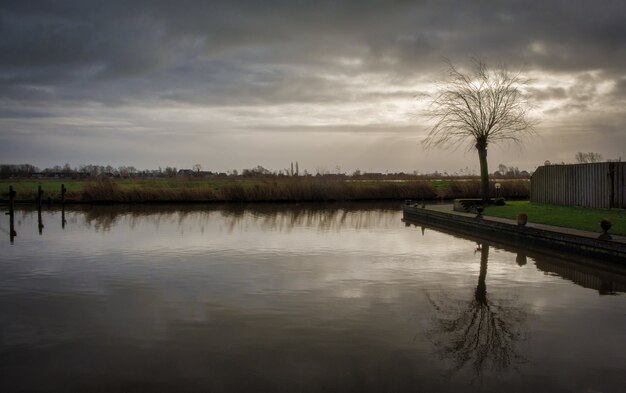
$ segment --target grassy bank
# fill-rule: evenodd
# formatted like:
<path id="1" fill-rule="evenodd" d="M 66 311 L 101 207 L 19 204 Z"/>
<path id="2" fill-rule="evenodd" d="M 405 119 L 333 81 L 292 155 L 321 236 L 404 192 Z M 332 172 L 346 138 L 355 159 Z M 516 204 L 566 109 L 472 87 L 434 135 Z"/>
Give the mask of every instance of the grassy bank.
<path id="1" fill-rule="evenodd" d="M 479 192 L 479 180 L 410 180 L 396 181 L 374 180 L 357 180 L 316 177 L 290 177 L 244 178 L 233 178 L 202 179 L 190 178 L 125 179 L 110 179 L 106 178 L 86 180 L 58 179 L 45 179 L 4 180 L 0 181 L 0 189 L 3 195 L 7 192 L 9 184 L 13 186 L 17 194 L 17 200 L 30 201 L 35 200 L 37 187 L 41 185 L 44 191 L 44 198 L 59 199 L 61 184 L 65 184 L 67 190 L 66 199 L 79 202 L 164 202 L 187 201 L 242 202 L 315 201 L 386 200 L 402 200 L 406 199 L 425 200 L 475 197 Z M 528 196 L 528 180 L 507 181 L 503 189 L 505 198 L 523 198 Z"/>
<path id="2" fill-rule="evenodd" d="M 484 214 L 488 216 L 516 219 L 518 213 L 523 212 L 528 215 L 528 222 L 552 225 L 578 229 L 600 233 L 601 231 L 599 223 L 601 219 L 606 218 L 610 219 L 613 225 L 609 233 L 619 235 L 626 235 L 626 211 L 620 210 L 597 209 L 576 207 L 549 205 L 531 203 L 527 201 L 509 201 L 505 206 L 491 206 L 486 208 Z"/>

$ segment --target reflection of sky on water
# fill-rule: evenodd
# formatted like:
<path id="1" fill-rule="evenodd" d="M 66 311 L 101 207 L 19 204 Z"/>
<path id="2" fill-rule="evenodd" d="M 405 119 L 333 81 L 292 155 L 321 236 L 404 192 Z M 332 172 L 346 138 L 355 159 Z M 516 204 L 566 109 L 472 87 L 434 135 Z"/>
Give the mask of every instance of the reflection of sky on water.
<path id="1" fill-rule="evenodd" d="M 0 245 L 0 313 L 2 367 L 12 375 L 35 374 L 28 386 L 38 390 L 59 372 L 53 362 L 62 361 L 79 370 L 60 386 L 87 388 L 97 381 L 103 386 L 127 386 L 132 380 L 144 387 L 160 382 L 159 389 L 165 389 L 177 380 L 185 386 L 222 387 L 227 390 L 258 387 L 291 389 L 341 387 L 345 390 L 405 390 L 408 386 L 436 390 L 488 390 L 502 387 L 609 390 L 625 382 L 626 356 L 626 302 L 622 292 L 615 296 L 599 296 L 598 290 L 577 285 L 574 280 L 559 275 L 565 262 L 533 255 L 520 267 L 517 254 L 495 245 L 490 246 L 485 281 L 487 301 L 521 318 L 506 318 L 519 335 L 511 344 L 522 360 L 500 370 L 485 366 L 478 381 L 468 366 L 448 378 L 454 360 L 436 349 L 437 321 L 452 318 L 473 300 L 480 280 L 481 253 L 474 242 L 430 229 L 405 227 L 396 204 L 330 205 L 285 205 L 190 207 L 97 207 L 66 212 L 67 227 L 62 231 L 59 211 L 43 212 L 44 234 L 38 235 L 36 212 L 16 212 L 16 244 L 9 245 L 8 236 Z M 582 267 L 567 276 L 605 277 L 607 273 Z M 626 280 L 622 275 L 612 276 L 618 289 Z M 11 387 L 20 386 L 17 379 L 8 379 Z M 446 307 L 438 312 L 433 303 Z M 0 230 L 9 225 L 3 219 Z"/>

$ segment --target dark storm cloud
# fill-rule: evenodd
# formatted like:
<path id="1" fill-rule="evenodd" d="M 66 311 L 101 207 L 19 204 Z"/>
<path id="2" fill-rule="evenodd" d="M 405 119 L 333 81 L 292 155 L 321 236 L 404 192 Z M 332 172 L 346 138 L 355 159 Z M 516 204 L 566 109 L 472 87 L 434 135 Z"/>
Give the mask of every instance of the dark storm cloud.
<path id="1" fill-rule="evenodd" d="M 254 129 L 282 134 L 285 129 L 309 135 L 324 129 L 340 134 L 369 135 L 380 129 L 403 137 L 409 133 L 408 122 L 391 122 L 410 110 L 414 97 L 423 84 L 441 76 L 443 57 L 464 65 L 470 56 L 481 57 L 491 64 L 505 63 L 512 69 L 522 68 L 543 80 L 529 91 L 536 103 L 549 105 L 541 112 L 552 117 L 573 114 L 592 131 L 594 117 L 584 115 L 605 107 L 604 120 L 612 126 L 593 131 L 607 133 L 624 121 L 623 103 L 626 99 L 626 2 L 622 1 L 287 1 L 121 1 L 9 1 L 0 2 L 0 136 L 6 142 L 3 153 L 15 147 L 25 152 L 29 143 L 18 136 L 24 134 L 69 138 L 76 133 L 87 146 L 92 133 L 95 141 L 113 146 L 124 143 L 124 135 L 184 135 L 194 145 L 191 135 L 238 128 L 244 132 Z M 186 117 L 200 115 L 186 112 L 175 117 L 158 117 L 144 110 L 159 112 L 188 108 L 207 112 L 192 126 Z M 337 111 L 346 115 L 342 123 Z"/>
<path id="2" fill-rule="evenodd" d="M 21 93 L 15 86 L 38 84 L 58 87 L 56 93 L 60 98 L 83 99 L 87 96 L 103 101 L 134 97 L 141 99 L 155 95 L 166 99 L 215 102 L 242 97 L 279 101 L 292 100 L 314 101 L 330 99 L 327 84 L 316 76 L 321 73 L 379 72 L 400 78 L 417 73 L 427 73 L 441 66 L 441 56 L 462 60 L 475 55 L 517 66 L 560 71 L 600 69 L 612 74 L 623 72 L 621 64 L 626 64 L 626 7 L 622 1 L 587 2 L 573 1 L 537 2 L 462 2 L 360 1 L 356 2 L 280 1 L 257 2 L 113 1 L 101 2 L 71 1 L 55 2 L 3 1 L 0 29 L 0 49 L 3 54 L 0 66 L 0 79 L 4 97 L 17 98 Z M 342 57 L 358 59 L 359 65 L 346 65 L 336 61 Z"/>

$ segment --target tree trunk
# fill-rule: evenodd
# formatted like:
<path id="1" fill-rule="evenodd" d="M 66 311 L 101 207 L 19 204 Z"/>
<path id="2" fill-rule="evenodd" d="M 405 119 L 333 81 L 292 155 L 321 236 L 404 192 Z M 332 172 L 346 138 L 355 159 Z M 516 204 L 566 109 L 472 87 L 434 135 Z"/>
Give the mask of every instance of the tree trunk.
<path id="1" fill-rule="evenodd" d="M 486 146 L 481 146 L 477 143 L 477 147 L 479 158 L 480 164 L 481 186 L 481 197 L 484 205 L 489 202 L 489 179 L 487 157 L 487 150 Z"/>

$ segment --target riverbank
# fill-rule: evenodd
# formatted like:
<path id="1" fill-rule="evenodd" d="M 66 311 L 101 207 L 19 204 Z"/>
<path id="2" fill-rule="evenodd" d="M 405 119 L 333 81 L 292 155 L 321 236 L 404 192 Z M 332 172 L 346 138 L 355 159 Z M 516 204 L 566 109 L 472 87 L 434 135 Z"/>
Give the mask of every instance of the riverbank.
<path id="1" fill-rule="evenodd" d="M 16 190 L 16 202 L 35 202 L 37 194 L 37 188 L 40 184 L 44 192 L 43 199 L 54 203 L 60 200 L 61 183 L 67 188 L 65 198 L 67 203 L 105 203 L 188 202 L 285 202 L 330 201 L 387 200 L 402 200 L 409 199 L 430 201 L 435 200 L 472 197 L 479 194 L 480 181 L 475 179 L 452 180 L 360 180 L 329 178 L 312 176 L 308 177 L 229 178 L 207 179 L 184 178 L 132 179 L 114 179 L 104 178 L 87 180 L 57 179 L 34 180 L 30 179 L 0 181 L 1 198 L 6 201 L 6 194 L 10 185 Z M 529 194 L 529 180 L 507 180 L 502 188 L 502 195 L 507 198 L 527 198 Z"/>
<path id="2" fill-rule="evenodd" d="M 561 227 L 572 228 L 591 232 L 600 233 L 601 229 L 599 223 L 603 219 L 608 219 L 613 223 L 609 233 L 626 236 L 626 211 L 619 209 L 608 209 L 588 208 L 572 206 L 563 206 L 532 203 L 528 201 L 507 201 L 505 206 L 496 206 L 494 205 L 486 207 L 483 213 L 484 216 L 504 218 L 505 219 L 516 220 L 517 214 L 522 212 L 527 214 L 529 223 L 543 224 Z"/>
<path id="3" fill-rule="evenodd" d="M 515 246 L 538 247 L 560 253 L 583 255 L 607 261 L 626 263 L 626 237 L 613 235 L 611 240 L 599 238 L 597 233 L 568 228 L 532 223 L 522 226 L 517 225 L 515 221 L 505 218 L 489 217 L 477 218 L 475 214 L 457 212 L 452 210 L 452 205 L 440 205 L 421 207 L 415 204 L 403 205 L 403 215 L 406 222 L 425 223 L 433 226 L 455 231 L 463 234 L 480 235 L 487 235 L 498 240 Z"/>

